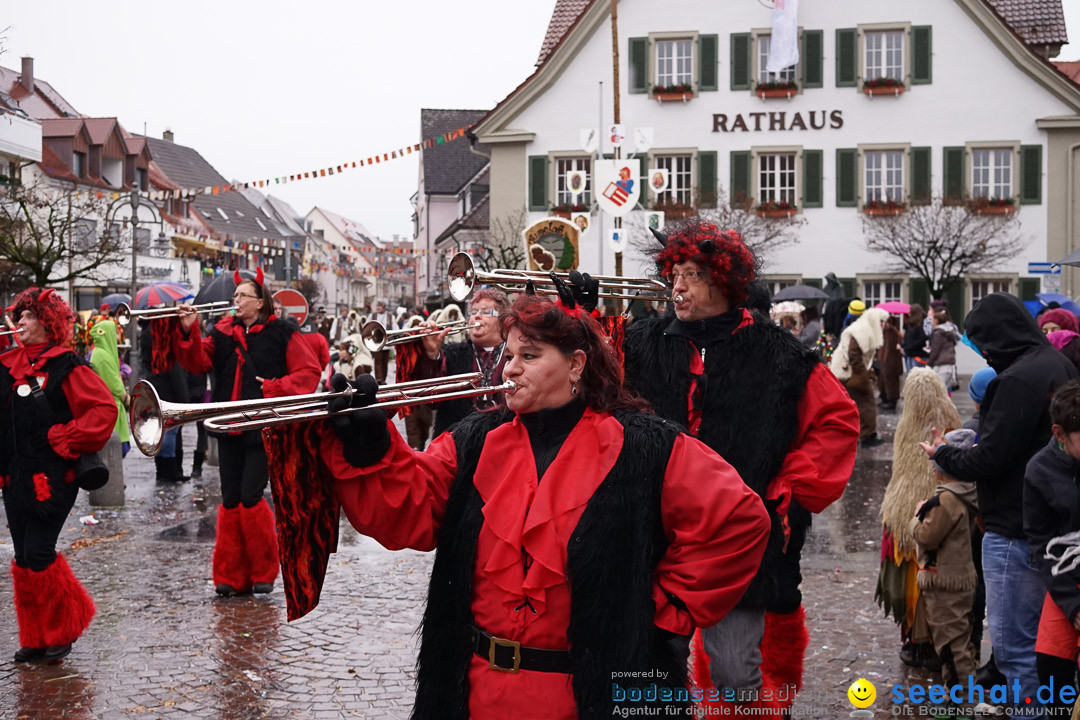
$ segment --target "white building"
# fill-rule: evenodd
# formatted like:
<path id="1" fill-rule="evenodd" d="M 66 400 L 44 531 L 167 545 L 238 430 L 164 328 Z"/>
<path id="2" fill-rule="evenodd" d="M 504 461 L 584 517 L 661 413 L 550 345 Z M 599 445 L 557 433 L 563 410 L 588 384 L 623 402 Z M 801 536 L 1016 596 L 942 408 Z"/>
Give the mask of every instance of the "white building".
<path id="1" fill-rule="evenodd" d="M 380 248 L 381 244 L 361 223 L 315 206 L 305 217 L 305 229 L 314 236 L 316 248 L 312 249 L 307 270 L 304 274 L 316 279 L 325 292 L 327 313 L 337 317 L 344 310 L 362 307 L 369 302 L 375 285 L 373 267 L 364 256 L 363 250 Z"/>
<path id="2" fill-rule="evenodd" d="M 1028 273 L 1028 262 L 1060 260 L 1080 246 L 1080 89 L 1047 60 L 1065 40 L 1060 0 L 1032 4 L 1014 0 L 862 0 L 857 3 L 805 0 L 799 4 L 801 61 L 790 75 L 799 87 L 790 97 L 761 98 L 758 84 L 772 78 L 763 70 L 771 35 L 771 11 L 759 2 L 718 3 L 708 0 L 686 0 L 676 3 L 624 0 L 618 4 L 619 90 L 627 152 L 635 152 L 634 129 L 652 127 L 653 141 L 643 166 L 669 168 L 673 184 L 664 201 L 691 204 L 716 194 L 747 195 L 755 206 L 766 200 L 791 202 L 800 221 L 798 243 L 766 258 L 765 275 L 777 285 L 798 282 L 818 283 L 831 270 L 854 292 L 870 300 L 927 301 L 925 281 L 880 272 L 887 259 L 866 250 L 863 225 L 868 199 L 893 199 L 910 207 L 933 195 L 1010 197 L 1029 243 L 1022 255 L 986 274 L 968 277 L 950 293 L 950 307 L 966 310 L 976 298 L 1000 288 L 1029 297 L 1039 289 L 1039 278 Z M 491 147 L 491 223 L 525 209 L 533 222 L 565 202 L 565 172 L 590 168 L 594 157 L 582 150 L 581 131 L 612 123 L 612 33 L 609 3 L 596 0 L 559 0 L 535 72 L 473 128 L 480 140 Z M 612 219 L 597 216 L 594 204 L 593 229 L 582 239 L 582 269 L 611 274 L 615 258 L 604 238 Z M 894 77 L 900 85 L 888 95 L 869 95 L 866 78 Z M 651 269 L 642 255 L 628 252 L 623 273 L 640 274 Z M 1080 274 L 1068 268 L 1062 279 L 1065 293 L 1080 292 Z M 654 87 L 688 84 L 669 102 L 655 96 Z M 603 136 L 599 153 L 613 152 Z"/>

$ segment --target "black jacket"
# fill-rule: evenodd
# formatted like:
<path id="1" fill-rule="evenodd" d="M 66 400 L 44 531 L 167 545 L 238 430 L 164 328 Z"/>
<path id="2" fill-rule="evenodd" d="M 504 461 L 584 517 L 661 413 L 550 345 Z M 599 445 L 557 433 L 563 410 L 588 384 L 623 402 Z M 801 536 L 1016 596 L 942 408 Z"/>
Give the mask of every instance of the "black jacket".
<path id="1" fill-rule="evenodd" d="M 1009 538 L 1024 539 L 1023 514 L 1023 483 L 1026 464 L 1049 440 L 1051 423 L 1049 415 L 1050 398 L 1059 386 L 1077 376 L 1077 370 L 1067 358 L 1051 346 L 1037 326 L 1034 319 L 1018 298 L 1007 293 L 992 293 L 981 300 L 968 315 L 965 324 L 968 336 L 999 375 L 989 383 L 980 411 L 979 443 L 972 449 L 964 450 L 944 446 L 938 449 L 934 458 L 947 474 L 960 480 L 975 482 L 978 490 L 978 502 L 986 530 Z"/>
<path id="2" fill-rule="evenodd" d="M 1080 464 L 1057 447 L 1056 439 L 1051 438 L 1048 444 L 1027 463 L 1024 487 L 1024 528 L 1030 548 L 1032 565 L 1038 569 L 1045 589 L 1070 621 L 1080 608 L 1080 568 L 1054 578 L 1051 572 L 1052 562 L 1044 559 L 1046 545 L 1051 539 L 1080 529 L 1080 484 L 1077 476 Z"/>
<path id="3" fill-rule="evenodd" d="M 928 338 L 922 327 L 921 323 L 914 325 L 906 325 L 904 329 L 904 333 L 901 345 L 905 356 L 912 358 L 927 358 L 929 353 L 925 346 Z"/>

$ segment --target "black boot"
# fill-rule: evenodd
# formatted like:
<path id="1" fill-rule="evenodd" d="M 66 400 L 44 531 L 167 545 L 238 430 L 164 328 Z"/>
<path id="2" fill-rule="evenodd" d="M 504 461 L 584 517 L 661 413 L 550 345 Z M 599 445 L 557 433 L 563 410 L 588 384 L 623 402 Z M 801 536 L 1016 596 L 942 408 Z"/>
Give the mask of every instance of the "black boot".
<path id="1" fill-rule="evenodd" d="M 171 459 L 172 465 L 172 480 L 177 483 L 190 481 L 190 476 L 183 475 L 182 470 L 182 457 L 178 454 L 176 457 Z"/>
<path id="2" fill-rule="evenodd" d="M 191 478 L 200 479 L 202 475 L 202 466 L 207 452 L 196 450 L 193 454 L 193 469 L 192 467 Z"/>
<path id="3" fill-rule="evenodd" d="M 172 468 L 173 458 L 166 458 L 156 454 L 154 458 L 156 473 L 156 480 L 158 483 L 167 482 L 172 482 Z"/>

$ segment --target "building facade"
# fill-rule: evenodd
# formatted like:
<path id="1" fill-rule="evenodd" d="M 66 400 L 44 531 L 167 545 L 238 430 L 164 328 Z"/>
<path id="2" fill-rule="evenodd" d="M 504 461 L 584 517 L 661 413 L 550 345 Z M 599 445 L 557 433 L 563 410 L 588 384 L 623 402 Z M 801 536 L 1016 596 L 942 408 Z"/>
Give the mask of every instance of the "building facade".
<path id="1" fill-rule="evenodd" d="M 642 193 L 644 208 L 666 209 L 669 218 L 728 203 L 788 224 L 796 242 L 764 255 L 764 275 L 776 288 L 800 282 L 819 285 L 825 273 L 835 272 L 851 292 L 872 301 L 927 301 L 929 287 L 908 273 L 888 271 L 891 259 L 866 247 L 867 220 L 941 199 L 971 206 L 1004 205 L 998 213 L 1015 216 L 1024 247 L 1020 254 L 981 273 L 968 273 L 949 293 L 951 307 L 965 309 L 988 291 L 1006 290 L 1029 297 L 1043 287 L 1028 264 L 1059 260 L 1080 247 L 1080 164 L 1080 88 L 1048 61 L 1065 38 L 1060 2 L 1048 0 L 1039 17 L 1022 16 L 1019 0 L 866 0 L 855 4 L 804 0 L 799 5 L 799 64 L 777 74 L 765 71 L 771 39 L 771 11 L 756 1 L 718 5 L 702 0 L 660 5 L 642 0 L 624 0 L 618 4 L 618 61 L 623 157 L 641 158 L 643 167 L 668 169 L 670 187 L 663 194 Z M 535 72 L 475 126 L 474 133 L 491 148 L 491 223 L 525 210 L 531 223 L 570 201 L 565 175 L 614 152 L 606 132 L 614 114 L 612 33 L 609 3 L 592 0 L 559 0 Z M 582 269 L 611 275 L 615 262 L 607 237 L 613 221 L 597 211 L 588 186 L 579 201 L 592 206 L 592 229 L 581 241 Z M 643 274 L 651 269 L 646 258 L 632 247 L 625 252 L 624 275 Z M 1064 293 L 1080 292 L 1080 275 L 1067 268 L 1061 279 Z M 583 149 L 583 135 L 597 130 L 600 142 L 593 153 Z M 645 233 L 638 209 L 626 222 L 630 233 Z"/>

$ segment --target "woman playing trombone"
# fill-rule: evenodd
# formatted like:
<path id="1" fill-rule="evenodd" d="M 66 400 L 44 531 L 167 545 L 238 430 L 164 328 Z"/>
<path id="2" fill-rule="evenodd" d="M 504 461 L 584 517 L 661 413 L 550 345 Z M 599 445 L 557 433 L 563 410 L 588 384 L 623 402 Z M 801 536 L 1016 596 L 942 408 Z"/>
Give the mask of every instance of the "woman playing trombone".
<path id="1" fill-rule="evenodd" d="M 653 687 L 652 705 L 676 705 L 686 712 L 686 638 L 696 626 L 713 625 L 735 605 L 757 569 L 769 531 L 769 519 L 761 502 L 724 460 L 672 424 L 645 413 L 623 388 L 617 357 L 595 321 L 579 308 L 566 309 L 536 296 L 524 296 L 497 319 L 501 338 L 506 339 L 504 378 L 514 383 L 504 407 L 471 414 L 421 452 L 411 449 L 377 406 L 336 416 L 323 436 L 323 457 L 335 479 L 336 492 L 352 526 L 390 548 L 437 549 L 422 630 L 414 717 L 561 719 L 612 716 L 618 689 Z"/>
<path id="2" fill-rule="evenodd" d="M 179 365 L 194 373 L 213 373 L 213 402 L 314 393 L 320 376 L 319 364 L 301 334 L 273 315 L 273 299 L 260 268 L 254 279 L 244 280 L 235 273 L 236 288 L 233 300 L 236 315 L 219 321 L 205 338 L 193 331 L 199 320 L 191 305 L 180 305 L 182 334 L 174 344 Z M 217 535 L 213 559 L 213 577 L 217 594 L 227 596 L 252 590 L 257 593 L 270 592 L 279 570 L 273 514 L 263 497 L 268 481 L 266 453 L 258 430 L 243 433 L 218 436 L 222 501 L 218 511 Z"/>

